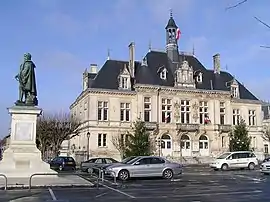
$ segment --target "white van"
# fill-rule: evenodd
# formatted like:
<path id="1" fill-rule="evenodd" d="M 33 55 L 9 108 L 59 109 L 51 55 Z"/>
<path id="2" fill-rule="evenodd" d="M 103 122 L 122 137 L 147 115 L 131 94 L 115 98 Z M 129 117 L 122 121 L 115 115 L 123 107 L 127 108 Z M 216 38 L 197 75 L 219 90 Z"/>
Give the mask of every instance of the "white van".
<path id="1" fill-rule="evenodd" d="M 256 167 L 254 166 L 258 166 L 258 160 L 253 152 L 249 151 L 237 151 L 235 152 L 226 152 L 216 158 L 216 160 L 212 163 L 210 165 L 211 168 L 214 168 L 214 170 L 219 170 L 219 169 L 223 170 L 227 170 L 231 168 L 235 169 L 236 168 L 247 168 L 251 170 L 252 170 Z"/>

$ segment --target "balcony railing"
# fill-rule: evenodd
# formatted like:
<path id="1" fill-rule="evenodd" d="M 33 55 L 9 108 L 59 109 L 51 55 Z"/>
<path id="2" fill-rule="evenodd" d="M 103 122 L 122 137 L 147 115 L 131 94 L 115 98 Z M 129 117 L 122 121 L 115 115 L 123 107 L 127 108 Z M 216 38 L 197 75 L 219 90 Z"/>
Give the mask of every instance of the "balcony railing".
<path id="1" fill-rule="evenodd" d="M 227 133 L 231 131 L 232 127 L 231 125 L 218 125 L 218 129 L 220 133 Z"/>
<path id="2" fill-rule="evenodd" d="M 155 130 L 157 127 L 157 123 L 155 122 L 145 122 L 145 127 L 149 130 Z"/>
<path id="3" fill-rule="evenodd" d="M 187 124 L 177 123 L 176 125 L 176 129 L 182 131 L 187 131 L 191 132 L 198 131 L 199 129 L 199 124 Z"/>

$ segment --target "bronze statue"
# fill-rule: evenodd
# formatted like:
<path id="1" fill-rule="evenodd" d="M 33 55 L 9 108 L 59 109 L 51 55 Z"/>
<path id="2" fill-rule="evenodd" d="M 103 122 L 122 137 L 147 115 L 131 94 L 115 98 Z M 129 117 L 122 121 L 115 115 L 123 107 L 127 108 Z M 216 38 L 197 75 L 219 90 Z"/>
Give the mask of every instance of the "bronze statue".
<path id="1" fill-rule="evenodd" d="M 15 77 L 15 78 L 19 83 L 19 100 L 17 100 L 15 104 L 17 105 L 24 106 L 36 106 L 38 105 L 37 94 L 36 84 L 35 75 L 35 70 L 36 66 L 35 65 L 31 60 L 31 54 L 29 53 L 25 53 L 24 56 L 24 60 L 22 64 L 20 65 L 20 69 L 19 73 Z"/>

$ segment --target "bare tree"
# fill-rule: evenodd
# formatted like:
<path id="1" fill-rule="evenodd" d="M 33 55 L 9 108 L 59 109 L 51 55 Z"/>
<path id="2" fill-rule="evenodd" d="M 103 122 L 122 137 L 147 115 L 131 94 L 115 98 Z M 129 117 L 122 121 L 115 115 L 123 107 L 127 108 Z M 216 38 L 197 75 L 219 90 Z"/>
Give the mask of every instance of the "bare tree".
<path id="1" fill-rule="evenodd" d="M 124 157 L 125 149 L 125 141 L 124 143 L 122 136 L 120 135 L 116 135 L 118 136 L 113 136 L 111 141 L 113 145 L 118 151 L 120 154 L 122 159 Z"/>
<path id="2" fill-rule="evenodd" d="M 239 2 L 234 5 L 230 6 L 224 9 L 227 10 L 225 11 L 232 9 L 233 9 L 242 5 L 243 5 L 243 4 L 248 2 L 248 0 L 243 0 Z M 259 18 L 255 16 L 254 15 L 254 19 L 259 22 L 259 23 L 263 25 L 267 28 L 270 29 L 270 25 Z M 263 45 L 259 47 L 266 48 L 270 48 L 270 46 L 267 46 Z"/>
<path id="3" fill-rule="evenodd" d="M 80 129 L 80 121 L 70 116 L 69 114 L 65 113 L 57 113 L 59 114 L 48 115 L 44 115 L 38 118 L 37 123 L 37 144 L 44 156 L 45 151 L 51 148 L 54 155 L 55 156 L 57 156 L 64 140 L 67 140 L 72 138 L 77 135 Z"/>

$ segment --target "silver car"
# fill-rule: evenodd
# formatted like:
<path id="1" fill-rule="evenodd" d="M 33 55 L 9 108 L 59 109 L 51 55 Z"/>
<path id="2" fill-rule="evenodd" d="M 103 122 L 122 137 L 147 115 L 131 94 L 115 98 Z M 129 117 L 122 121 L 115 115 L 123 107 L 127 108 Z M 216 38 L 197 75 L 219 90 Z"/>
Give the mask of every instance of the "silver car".
<path id="1" fill-rule="evenodd" d="M 176 176 L 182 174 L 182 165 L 178 163 L 174 163 L 167 160 L 161 157 L 153 156 L 139 156 L 130 161 L 126 164 L 120 164 L 112 165 L 107 167 L 105 172 L 109 174 L 110 176 L 119 178 L 121 180 L 126 180 L 133 177 L 162 177 L 166 179 L 170 179 L 174 176 Z"/>

